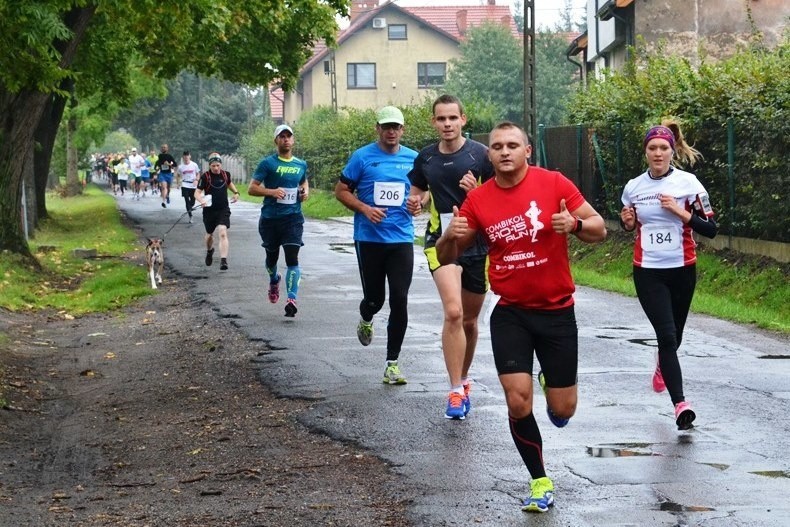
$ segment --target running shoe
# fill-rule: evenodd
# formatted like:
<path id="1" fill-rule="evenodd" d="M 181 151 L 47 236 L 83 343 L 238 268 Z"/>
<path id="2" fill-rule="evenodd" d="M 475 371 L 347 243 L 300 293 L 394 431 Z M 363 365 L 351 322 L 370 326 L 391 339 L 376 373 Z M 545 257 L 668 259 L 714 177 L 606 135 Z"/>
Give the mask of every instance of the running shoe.
<path id="1" fill-rule="evenodd" d="M 395 384 L 399 385 L 408 383 L 406 379 L 402 374 L 396 361 L 391 361 L 393 362 L 389 362 L 385 370 L 383 378 L 383 383 L 388 384 Z"/>
<path id="2" fill-rule="evenodd" d="M 161 204 L 162 208 L 167 208 L 166 204 L 163 202 Z"/>
<path id="3" fill-rule="evenodd" d="M 167 204 L 170 204 L 170 198 L 169 195 L 166 199 Z"/>
<path id="4" fill-rule="evenodd" d="M 227 258 L 221 258 L 220 265 L 220 270 L 227 270 L 228 268 Z"/>
<path id="5" fill-rule="evenodd" d="M 268 298 L 270 303 L 277 303 L 279 299 L 279 284 L 281 280 L 281 275 L 278 275 L 275 281 L 270 281 L 268 293 Z"/>
<path id="6" fill-rule="evenodd" d="M 569 420 L 568 418 L 561 418 L 554 415 L 547 402 L 546 410 L 548 416 L 550 420 L 556 427 L 561 428 L 568 424 Z M 538 375 L 539 383 L 542 390 L 545 396 L 547 390 L 545 382 L 545 378 L 541 370 Z"/>
<path id="7" fill-rule="evenodd" d="M 547 476 L 530 481 L 531 495 L 523 500 L 522 505 L 522 511 L 533 512 L 547 512 L 549 508 L 554 504 L 554 487 L 552 481 Z"/>
<path id="8" fill-rule="evenodd" d="M 664 381 L 662 373 L 659 365 L 657 363 L 654 373 L 652 377 L 652 388 L 656 393 L 660 393 L 666 390 L 666 385 Z"/>
<path id="9" fill-rule="evenodd" d="M 463 384 L 464 392 L 464 415 L 466 415 L 470 412 L 471 408 L 471 404 L 470 395 L 472 383 L 470 379 L 467 383 Z"/>
<path id="10" fill-rule="evenodd" d="M 213 262 L 213 258 L 214 248 L 207 250 L 206 254 L 205 261 L 206 266 L 211 266 Z"/>
<path id="11" fill-rule="evenodd" d="M 288 297 L 285 307 L 285 317 L 294 317 L 297 312 L 296 300 Z"/>
<path id="12" fill-rule="evenodd" d="M 362 319 L 360 319 L 357 329 L 357 335 L 360 343 L 364 346 L 368 346 L 372 342 L 373 334 L 373 321 L 367 322 Z"/>
<path id="13" fill-rule="evenodd" d="M 465 396 L 454 391 L 449 392 L 446 409 L 444 417 L 448 419 L 461 420 L 465 420 Z"/>
<path id="14" fill-rule="evenodd" d="M 693 422 L 696 418 L 696 414 L 692 409 L 690 403 L 683 401 L 676 404 L 674 408 L 676 423 L 679 430 L 687 430 L 693 428 Z"/>

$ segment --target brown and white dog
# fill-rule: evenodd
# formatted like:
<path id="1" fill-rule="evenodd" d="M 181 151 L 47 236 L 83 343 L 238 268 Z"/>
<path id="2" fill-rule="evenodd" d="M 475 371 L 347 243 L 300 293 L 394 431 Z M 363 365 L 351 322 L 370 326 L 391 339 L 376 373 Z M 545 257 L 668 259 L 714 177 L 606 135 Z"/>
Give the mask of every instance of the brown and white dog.
<path id="1" fill-rule="evenodd" d="M 161 276 L 164 264 L 163 240 L 156 238 L 153 239 L 147 238 L 148 242 L 146 249 L 146 260 L 148 272 L 151 282 L 152 289 L 157 289 L 156 283 L 162 284 L 162 276 Z"/>

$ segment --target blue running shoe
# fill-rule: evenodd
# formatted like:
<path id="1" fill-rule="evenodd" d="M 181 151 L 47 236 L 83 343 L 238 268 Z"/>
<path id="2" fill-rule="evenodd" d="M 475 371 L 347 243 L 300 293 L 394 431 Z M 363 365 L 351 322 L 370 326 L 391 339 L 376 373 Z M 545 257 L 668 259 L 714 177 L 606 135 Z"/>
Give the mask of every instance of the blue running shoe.
<path id="1" fill-rule="evenodd" d="M 552 481 L 547 477 L 541 477 L 530 482 L 531 491 L 531 495 L 523 500 L 522 505 L 522 511 L 531 512 L 547 512 L 550 507 L 554 504 L 554 487 Z"/>
<path id="2" fill-rule="evenodd" d="M 464 415 L 466 415 L 470 412 L 472 407 L 470 398 L 471 386 L 471 380 L 465 384 L 463 384 L 464 392 Z"/>
<path id="3" fill-rule="evenodd" d="M 547 402 L 546 410 L 548 416 L 550 420 L 556 427 L 561 428 L 565 426 L 569 423 L 569 418 L 561 418 L 554 415 Z M 546 391 L 545 378 L 541 370 L 538 375 L 539 383 L 545 397 Z"/>
<path id="4" fill-rule="evenodd" d="M 444 418 L 458 420 L 465 420 L 465 396 L 454 391 L 451 391 L 448 396 L 447 406 Z"/>

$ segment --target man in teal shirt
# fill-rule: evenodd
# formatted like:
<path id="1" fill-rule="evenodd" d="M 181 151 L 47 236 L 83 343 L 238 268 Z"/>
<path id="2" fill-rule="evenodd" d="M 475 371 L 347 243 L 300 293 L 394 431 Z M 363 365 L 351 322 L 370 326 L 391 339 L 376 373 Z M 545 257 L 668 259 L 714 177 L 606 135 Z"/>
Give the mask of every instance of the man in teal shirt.
<path id="1" fill-rule="evenodd" d="M 280 247 L 282 246 L 286 263 L 285 285 L 288 297 L 285 306 L 285 316 L 294 317 L 297 312 L 296 301 L 300 276 L 300 269 L 298 259 L 299 250 L 302 245 L 304 219 L 301 208 L 301 203 L 309 198 L 306 162 L 293 156 L 294 134 L 290 126 L 283 124 L 275 128 L 274 137 L 277 153 L 264 158 L 259 164 L 254 173 L 248 189 L 249 195 L 264 197 L 259 222 L 259 231 L 266 254 L 265 266 L 269 277 L 269 285 L 268 298 L 271 303 L 277 303 L 279 299 L 279 288 L 281 277 L 277 269 Z"/>

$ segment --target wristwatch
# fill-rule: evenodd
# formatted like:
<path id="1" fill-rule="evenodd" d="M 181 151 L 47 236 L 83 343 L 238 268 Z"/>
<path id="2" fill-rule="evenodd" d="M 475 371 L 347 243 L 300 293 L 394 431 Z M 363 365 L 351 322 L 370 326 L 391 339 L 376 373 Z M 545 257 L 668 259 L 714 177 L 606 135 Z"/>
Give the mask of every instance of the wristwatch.
<path id="1" fill-rule="evenodd" d="M 574 232 L 577 233 L 581 232 L 583 228 L 583 223 L 582 219 L 577 217 L 576 220 L 576 226 Z"/>

